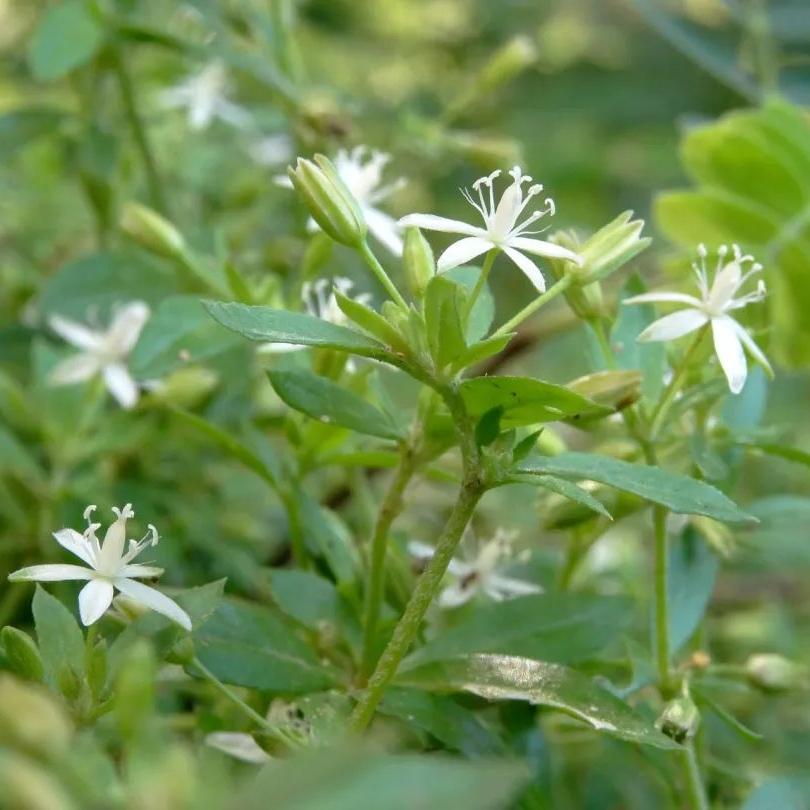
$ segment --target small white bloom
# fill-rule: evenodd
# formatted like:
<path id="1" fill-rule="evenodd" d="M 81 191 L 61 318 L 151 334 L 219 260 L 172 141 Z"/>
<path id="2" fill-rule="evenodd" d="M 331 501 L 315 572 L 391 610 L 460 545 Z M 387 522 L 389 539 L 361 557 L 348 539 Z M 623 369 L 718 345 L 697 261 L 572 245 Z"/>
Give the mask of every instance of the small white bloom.
<path id="1" fill-rule="evenodd" d="M 250 115 L 245 109 L 227 100 L 228 81 L 226 71 L 222 63 L 217 60 L 205 66 L 199 73 L 190 76 L 175 86 L 163 91 L 160 96 L 161 105 L 167 109 L 182 108 L 187 109 L 189 126 L 194 130 L 204 130 L 217 118 L 239 128 L 244 128 L 250 124 Z"/>
<path id="2" fill-rule="evenodd" d="M 301 298 L 305 311 L 310 315 L 337 325 L 343 325 L 347 322 L 347 318 L 339 306 L 335 294 L 335 290 L 348 297 L 354 284 L 350 279 L 343 277 L 337 277 L 332 280 L 326 279 L 320 279 L 314 282 L 306 282 L 302 285 Z M 283 353 L 301 350 L 308 347 L 299 344 L 279 343 L 266 343 L 259 345 L 257 350 L 263 354 L 270 354 Z M 367 292 L 354 297 L 357 302 L 366 303 L 371 299 Z"/>
<path id="3" fill-rule="evenodd" d="M 225 753 L 239 760 L 253 764 L 264 764 L 272 760 L 270 755 L 258 745 L 253 736 L 245 733 L 233 732 L 214 732 L 206 735 L 205 743 L 209 746 Z"/>
<path id="4" fill-rule="evenodd" d="M 450 561 L 448 571 L 455 581 L 441 592 L 438 602 L 442 608 L 453 608 L 466 603 L 479 593 L 484 593 L 496 602 L 515 597 L 541 593 L 543 589 L 536 584 L 506 576 L 499 572 L 505 567 L 512 556 L 512 534 L 499 530 L 492 539 L 481 545 L 474 559 L 470 560 L 459 560 L 455 558 Z M 435 548 L 416 541 L 411 541 L 408 545 L 408 552 L 419 560 L 429 560 L 435 553 Z"/>
<path id="5" fill-rule="evenodd" d="M 401 178 L 383 186 L 382 176 L 385 168 L 392 158 L 389 154 L 371 149 L 365 146 L 358 146 L 350 150 L 338 150 L 333 161 L 337 173 L 360 207 L 370 232 L 395 256 L 401 256 L 403 248 L 399 225 L 394 218 L 379 209 L 377 204 L 401 188 L 405 181 Z M 286 175 L 275 179 L 279 186 L 292 189 L 292 183 Z M 317 230 L 317 224 L 311 219 L 307 226 L 312 230 Z"/>
<path id="6" fill-rule="evenodd" d="M 80 323 L 58 315 L 51 316 L 48 321 L 52 330 L 82 352 L 59 362 L 50 374 L 50 383 L 57 385 L 72 384 L 87 380 L 99 374 L 103 376 L 106 387 L 123 408 L 132 408 L 138 401 L 138 387 L 127 368 L 126 359 L 138 340 L 142 330 L 150 315 L 149 307 L 142 301 L 134 301 L 118 309 L 107 330 L 93 330 Z"/>
<path id="7" fill-rule="evenodd" d="M 539 292 L 545 291 L 545 281 L 539 267 L 524 254 L 571 260 L 578 264 L 583 263 L 580 256 L 554 243 L 527 237 L 540 231 L 527 229 L 545 216 L 556 213 L 552 198 L 545 198 L 543 208 L 534 211 L 520 222 L 520 218 L 529 202 L 543 192 L 543 186 L 539 184 L 530 185 L 524 195 L 523 184 L 531 183 L 532 177 L 522 174 L 520 167 L 514 167 L 509 173 L 514 180 L 505 190 L 496 206 L 493 185 L 495 179 L 501 175 L 500 169 L 474 182 L 473 189 L 478 194 L 478 202 L 466 188 L 462 192 L 466 199 L 480 214 L 484 221 L 483 229 L 461 221 L 428 214 L 412 214 L 400 219 L 399 224 L 450 233 L 461 234 L 465 236 L 446 249 L 438 259 L 437 266 L 439 271 L 445 271 L 464 264 L 493 249 L 502 250 L 527 277 Z"/>
<path id="8" fill-rule="evenodd" d="M 278 166 L 288 163 L 294 156 L 292 139 L 285 133 L 277 133 L 260 138 L 253 142 L 249 148 L 249 152 L 253 160 L 260 165 L 272 167 Z"/>
<path id="9" fill-rule="evenodd" d="M 140 583 L 136 579 L 157 577 L 164 573 L 162 569 L 132 562 L 145 547 L 157 545 L 159 538 L 156 528 L 150 524 L 146 535 L 140 541 L 126 540 L 126 521 L 135 515 L 130 503 L 121 509 L 113 508 L 116 520 L 109 526 L 102 545 L 95 534 L 101 524 L 90 521 L 95 505 L 88 506 L 83 515 L 88 525 L 82 535 L 73 529 L 65 528 L 52 534 L 59 544 L 82 560 L 88 567 L 70 564 L 50 564 L 27 567 L 9 574 L 8 581 L 36 581 L 89 580 L 79 593 L 80 616 L 83 624 L 89 626 L 98 620 L 111 606 L 115 589 L 142 606 L 161 613 L 187 630 L 191 631 L 191 620 L 187 613 L 172 600 L 155 589 Z"/>
<path id="10" fill-rule="evenodd" d="M 737 394 L 742 390 L 748 374 L 744 348 L 771 374 L 771 367 L 766 357 L 745 329 L 729 313 L 746 305 L 763 300 L 766 294 L 765 282 L 759 280 L 755 291 L 738 297 L 737 293 L 751 277 L 761 272 L 762 266 L 754 261 L 752 256 L 742 254 L 738 245 L 732 245 L 732 258 L 728 259 L 728 247 L 724 245 L 718 249 L 718 259 L 713 280 L 710 285 L 706 264 L 707 250 L 701 243 L 698 247 L 698 261 L 692 264 L 701 297 L 674 292 L 651 292 L 625 299 L 625 305 L 657 302 L 686 304 L 687 308 L 663 317 L 653 323 L 639 335 L 639 341 L 665 341 L 675 339 L 695 331 L 707 324 L 711 324 L 715 351 L 732 393 Z"/>

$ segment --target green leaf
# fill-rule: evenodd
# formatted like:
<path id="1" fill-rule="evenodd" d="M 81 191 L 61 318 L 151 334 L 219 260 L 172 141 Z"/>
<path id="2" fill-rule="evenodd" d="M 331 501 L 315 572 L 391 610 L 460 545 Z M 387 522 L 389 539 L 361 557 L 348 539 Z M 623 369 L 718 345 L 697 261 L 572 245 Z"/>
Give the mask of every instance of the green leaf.
<path id="1" fill-rule="evenodd" d="M 748 797 L 740 810 L 785 810 L 807 810 L 810 806 L 810 780 L 806 777 L 783 777 L 766 782 L 755 789 Z"/>
<path id="2" fill-rule="evenodd" d="M 317 655 L 276 612 L 264 607 L 226 598 L 194 637 L 199 659 L 215 675 L 224 682 L 241 686 L 298 694 L 329 688 L 335 685 L 335 674 L 322 666 Z"/>
<path id="3" fill-rule="evenodd" d="M 83 0 L 65 0 L 46 11 L 39 23 L 29 44 L 28 59 L 30 67 L 35 78 L 43 80 L 53 80 L 88 62 L 96 53 L 102 41 L 103 30 Z"/>
<path id="4" fill-rule="evenodd" d="M 603 504 L 586 490 L 567 480 L 553 476 L 545 475 L 532 475 L 532 482 L 550 491 L 560 495 L 612 520 L 612 516 Z"/>
<path id="5" fill-rule="evenodd" d="M 339 350 L 364 356 L 382 359 L 387 356 L 381 344 L 363 334 L 339 325 L 308 315 L 258 306 L 249 306 L 237 303 L 203 302 L 209 313 L 219 323 L 251 340 L 275 343 L 287 343 Z"/>
<path id="6" fill-rule="evenodd" d="M 473 343 L 481 339 L 490 329 L 495 313 L 495 301 L 487 281 L 481 290 L 470 314 L 467 325 L 466 342 Z M 474 266 L 462 266 L 443 272 L 443 276 L 451 279 L 461 285 L 467 294 L 471 293 L 480 275 L 481 269 Z"/>
<path id="7" fill-rule="evenodd" d="M 480 446 L 487 446 L 496 440 L 500 433 L 500 424 L 504 409 L 502 406 L 496 406 L 483 414 L 478 421 L 475 428 L 475 437 L 476 443 Z"/>
<path id="8" fill-rule="evenodd" d="M 775 495 L 759 499 L 750 504 L 750 509 L 760 522 L 753 530 L 745 535 L 744 558 L 751 570 L 759 574 L 766 570 L 777 571 L 810 566 L 810 544 L 804 542 L 802 527 L 810 525 L 810 498 L 796 495 Z"/>
<path id="9" fill-rule="evenodd" d="M 8 158 L 18 150 L 27 146 L 38 138 L 59 133 L 61 126 L 68 117 L 64 111 L 55 108 L 41 107 L 28 107 L 10 111 L 0 115 L 0 157 Z"/>
<path id="10" fill-rule="evenodd" d="M 403 437 L 403 431 L 387 415 L 355 394 L 330 380 L 308 371 L 298 370 L 294 371 L 269 371 L 268 375 L 275 391 L 288 406 L 318 420 L 348 428 L 357 432 L 386 439 L 398 440 Z"/>
<path id="11" fill-rule="evenodd" d="M 505 408 L 501 423 L 503 428 L 516 427 L 547 421 L 552 421 L 570 417 L 609 414 L 612 410 L 562 386 L 530 378 L 506 376 L 470 378 L 461 384 L 460 391 L 469 412 L 475 419 L 497 405 Z"/>
<path id="12" fill-rule="evenodd" d="M 130 357 L 130 367 L 133 375 L 141 379 L 158 378 L 186 365 L 216 356 L 239 344 L 239 338 L 212 321 L 199 300 L 190 296 L 171 296 L 161 302 L 148 320 Z"/>
<path id="13" fill-rule="evenodd" d="M 472 653 L 497 653 L 531 658 L 541 656 L 554 662 L 573 663 L 597 654 L 623 631 L 631 617 L 630 605 L 625 599 L 564 593 L 525 596 L 501 602 L 489 602 L 474 605 L 456 625 L 442 631 L 406 658 L 401 671 L 414 669 L 428 663 Z"/>
<path id="14" fill-rule="evenodd" d="M 515 472 L 522 474 L 548 474 L 576 480 L 592 480 L 636 495 L 654 503 L 668 507 L 671 511 L 682 514 L 699 514 L 729 523 L 746 523 L 755 522 L 756 518 L 744 512 L 732 501 L 713 486 L 677 473 L 646 465 L 631 463 L 605 456 L 583 453 L 569 452 L 553 457 L 536 457 L 523 462 Z"/>
<path id="15" fill-rule="evenodd" d="M 461 317 L 466 298 L 462 287 L 444 275 L 437 275 L 432 278 L 426 288 L 424 298 L 424 314 L 428 345 L 437 367 L 442 368 L 455 359 L 467 349 Z"/>
<path id="16" fill-rule="evenodd" d="M 500 336 L 494 336 L 468 346 L 458 357 L 451 367 L 454 370 L 460 370 L 481 362 L 501 352 L 508 344 L 516 333 L 508 333 Z"/>
<path id="17" fill-rule="evenodd" d="M 409 353 L 409 347 L 395 327 L 379 313 L 362 303 L 343 294 L 335 288 L 334 292 L 337 303 L 343 313 L 358 326 L 395 350 L 405 354 Z"/>
<path id="18" fill-rule="evenodd" d="M 43 482 L 45 477 L 39 464 L 25 445 L 10 431 L 0 425 L 0 475 L 10 473 L 35 484 Z"/>
<path id="19" fill-rule="evenodd" d="M 518 700 L 559 710 L 582 721 L 595 730 L 630 742 L 649 745 L 664 749 L 679 749 L 678 745 L 655 728 L 653 724 L 638 714 L 615 695 L 595 683 L 587 676 L 565 666 L 516 656 L 477 654 L 433 664 L 408 673 L 408 682 L 429 690 L 467 692 L 492 701 L 505 700 Z"/>
<path id="20" fill-rule="evenodd" d="M 32 609 L 40 654 L 43 662 L 47 679 L 52 686 L 58 689 L 63 688 L 66 678 L 83 679 L 85 670 L 85 646 L 83 633 L 71 612 L 57 599 L 37 584 L 32 604 Z"/>
<path id="21" fill-rule="evenodd" d="M 288 569 L 271 569 L 268 573 L 272 598 L 277 605 L 287 614 L 302 624 L 312 629 L 317 629 L 321 622 L 329 622 L 336 625 L 342 617 L 342 607 L 339 595 L 333 583 L 323 577 L 307 571 Z"/>
<path id="22" fill-rule="evenodd" d="M 275 810 L 384 810 L 417 810 L 455 806 L 471 810 L 488 810 L 511 806 L 511 800 L 528 777 L 525 766 L 507 759 L 466 761 L 433 755 L 405 754 L 381 754 L 343 744 L 338 748 L 320 749 L 265 766 L 233 806 L 238 807 L 271 807 Z"/>

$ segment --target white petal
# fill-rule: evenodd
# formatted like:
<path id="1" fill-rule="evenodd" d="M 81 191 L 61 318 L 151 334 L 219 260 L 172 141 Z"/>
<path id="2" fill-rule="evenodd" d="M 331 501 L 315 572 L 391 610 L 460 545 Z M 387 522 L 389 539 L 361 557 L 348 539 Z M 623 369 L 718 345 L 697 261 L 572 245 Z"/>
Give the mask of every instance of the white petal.
<path id="1" fill-rule="evenodd" d="M 122 566 L 118 573 L 122 578 L 149 578 L 158 577 L 163 574 L 164 569 L 157 567 L 134 563 Z"/>
<path id="2" fill-rule="evenodd" d="M 515 597 L 543 593 L 543 588 L 536 584 L 513 578 L 495 574 L 493 574 L 486 578 L 485 587 L 488 593 L 490 588 L 500 592 L 503 596 L 510 597 Z"/>
<path id="3" fill-rule="evenodd" d="M 524 273 L 534 286 L 540 293 L 544 292 L 546 288 L 545 280 L 541 272 L 535 263 L 525 255 L 510 247 L 508 247 L 503 250 L 507 255 L 520 269 Z"/>
<path id="4" fill-rule="evenodd" d="M 473 587 L 462 588 L 460 584 L 454 584 L 442 590 L 437 603 L 443 608 L 452 608 L 457 607 L 469 601 L 474 595 L 477 589 Z"/>
<path id="5" fill-rule="evenodd" d="M 687 309 L 673 313 L 655 321 L 639 335 L 638 340 L 643 342 L 650 341 L 665 341 L 675 339 L 696 330 L 708 322 L 708 315 L 696 309 Z"/>
<path id="6" fill-rule="evenodd" d="M 251 117 L 248 111 L 240 106 L 221 98 L 216 100 L 215 109 L 216 114 L 222 120 L 240 129 L 245 129 L 251 124 Z"/>
<path id="7" fill-rule="evenodd" d="M 212 97 L 198 97 L 190 100 L 188 111 L 188 120 L 190 127 L 194 130 L 198 131 L 206 129 L 212 121 L 215 113 L 215 107 L 216 99 Z"/>
<path id="8" fill-rule="evenodd" d="M 262 343 L 257 348 L 257 352 L 261 354 L 278 354 L 298 351 L 306 349 L 307 347 L 303 345 L 286 343 Z"/>
<path id="9" fill-rule="evenodd" d="M 574 262 L 578 265 L 582 264 L 582 257 L 575 253 L 563 247 L 547 241 L 526 237 L 514 237 L 508 240 L 509 246 L 535 255 L 553 258 L 566 259 Z"/>
<path id="10" fill-rule="evenodd" d="M 464 264 L 495 247 L 490 241 L 479 237 L 466 237 L 449 246 L 440 256 L 437 262 L 437 269 L 443 272 Z"/>
<path id="11" fill-rule="evenodd" d="M 744 351 L 739 337 L 734 327 L 735 323 L 729 316 L 712 319 L 712 328 L 715 351 L 732 393 L 737 394 L 743 389 L 747 375 L 747 364 Z"/>
<path id="12" fill-rule="evenodd" d="M 137 403 L 138 397 L 138 389 L 136 384 L 126 367 L 122 364 L 114 363 L 104 367 L 103 374 L 106 386 L 112 395 L 124 409 L 131 409 Z"/>
<path id="13" fill-rule="evenodd" d="M 51 371 L 48 378 L 50 383 L 54 385 L 61 385 L 72 384 L 85 381 L 96 375 L 101 369 L 101 362 L 96 355 L 88 353 L 82 353 L 67 358 L 59 362 Z"/>
<path id="14" fill-rule="evenodd" d="M 423 560 L 432 558 L 435 553 L 435 548 L 419 541 L 412 540 L 407 543 L 407 550 L 410 555 L 418 559 L 422 559 Z"/>
<path id="15" fill-rule="evenodd" d="M 262 764 L 271 761 L 271 757 L 259 746 L 251 735 L 234 732 L 216 732 L 207 734 L 204 741 L 207 745 L 223 752 L 241 761 L 256 764 Z"/>
<path id="16" fill-rule="evenodd" d="M 691 307 L 699 308 L 704 304 L 697 298 L 687 294 L 661 291 L 663 292 L 651 292 L 629 297 L 623 300 L 622 304 L 663 303 L 681 303 L 686 304 Z"/>
<path id="17" fill-rule="evenodd" d="M 473 236 L 485 236 L 486 230 L 461 221 L 429 214 L 411 214 L 399 219 L 398 224 L 402 227 L 416 226 L 422 229 Z"/>
<path id="18" fill-rule="evenodd" d="M 364 207 L 363 212 L 370 232 L 395 256 L 402 256 L 403 242 L 399 232 L 399 227 L 394 219 L 387 214 L 372 207 Z"/>
<path id="19" fill-rule="evenodd" d="M 756 361 L 760 363 L 767 371 L 769 375 L 773 375 L 773 370 L 767 358 L 744 327 L 734 320 L 729 318 L 734 327 L 735 331 L 742 342 Z"/>
<path id="20" fill-rule="evenodd" d="M 190 617 L 176 602 L 155 589 L 131 579 L 119 578 L 114 581 L 116 588 L 124 594 L 142 605 L 164 615 L 190 632 L 192 628 Z"/>
<path id="21" fill-rule="evenodd" d="M 51 581 L 74 580 L 90 580 L 93 574 L 92 570 L 81 566 L 69 564 L 48 564 L 27 567 L 11 573 L 8 577 L 9 581 Z"/>
<path id="22" fill-rule="evenodd" d="M 119 309 L 115 314 L 106 335 L 106 343 L 119 355 L 124 357 L 136 344 L 143 328 L 150 316 L 150 310 L 147 304 L 141 301 L 134 301 Z"/>
<path id="23" fill-rule="evenodd" d="M 57 315 L 52 315 L 48 321 L 50 328 L 65 340 L 78 348 L 88 351 L 98 350 L 102 342 L 102 335 L 73 320 Z"/>
<path id="24" fill-rule="evenodd" d="M 503 193 L 498 203 L 489 227 L 493 234 L 497 234 L 499 238 L 505 237 L 514 227 L 520 208 L 523 197 L 521 187 L 517 182 L 513 182 Z"/>
<path id="25" fill-rule="evenodd" d="M 86 626 L 92 625 L 104 614 L 111 604 L 114 592 L 112 584 L 108 580 L 94 579 L 81 589 L 79 596 L 79 604 L 81 621 Z"/>
<path id="26" fill-rule="evenodd" d="M 65 528 L 53 533 L 53 536 L 61 546 L 80 558 L 86 563 L 92 567 L 94 566 L 94 557 L 92 548 L 88 540 L 81 533 L 69 528 Z"/>
<path id="27" fill-rule="evenodd" d="M 708 296 L 708 304 L 711 309 L 717 311 L 724 309 L 739 287 L 742 277 L 742 270 L 737 260 L 731 260 L 715 277 Z"/>

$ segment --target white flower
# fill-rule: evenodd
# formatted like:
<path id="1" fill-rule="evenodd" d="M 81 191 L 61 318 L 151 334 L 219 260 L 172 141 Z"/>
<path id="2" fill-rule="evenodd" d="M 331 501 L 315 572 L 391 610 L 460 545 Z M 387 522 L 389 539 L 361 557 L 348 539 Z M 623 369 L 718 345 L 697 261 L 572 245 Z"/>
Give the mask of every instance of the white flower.
<path id="1" fill-rule="evenodd" d="M 475 558 L 469 561 L 452 559 L 447 568 L 455 581 L 441 592 L 438 602 L 442 608 L 451 608 L 459 606 L 470 600 L 478 593 L 483 593 L 498 602 L 513 597 L 542 593 L 542 588 L 538 585 L 509 577 L 500 573 L 512 555 L 511 535 L 499 529 L 491 540 L 481 545 Z M 429 559 L 435 554 L 435 548 L 412 540 L 408 545 L 408 550 L 411 555 L 421 560 Z"/>
<path id="2" fill-rule="evenodd" d="M 240 128 L 244 128 L 250 123 L 250 115 L 245 109 L 229 101 L 226 96 L 228 85 L 227 74 L 221 62 L 215 61 L 203 68 L 200 72 L 189 77 L 175 86 L 162 92 L 160 98 L 162 105 L 167 109 L 187 108 L 189 126 L 194 130 L 205 130 L 216 118 Z"/>
<path id="3" fill-rule="evenodd" d="M 369 230 L 392 254 L 398 256 L 402 255 L 403 245 L 399 226 L 394 218 L 379 209 L 377 204 L 401 188 L 405 181 L 401 178 L 382 186 L 382 173 L 392 157 L 388 154 L 363 146 L 358 146 L 350 150 L 338 150 L 334 158 L 333 163 L 340 178 L 359 205 Z M 286 188 L 292 188 L 292 183 L 286 175 L 276 178 L 277 183 Z M 309 226 L 313 231 L 319 227 L 313 220 L 309 220 Z"/>
<path id="4" fill-rule="evenodd" d="M 338 305 L 335 294 L 335 290 L 348 297 L 354 284 L 350 279 L 343 277 L 337 277 L 332 280 L 326 279 L 320 279 L 314 282 L 306 282 L 302 285 L 301 296 L 305 311 L 310 315 L 337 325 L 344 325 L 348 319 Z M 302 350 L 308 347 L 299 344 L 279 343 L 265 343 L 258 346 L 258 351 L 264 354 L 283 353 Z M 354 297 L 357 302 L 365 303 L 371 299 L 367 292 Z"/>
<path id="5" fill-rule="evenodd" d="M 137 342 L 150 313 L 149 307 L 143 302 L 136 301 L 123 306 L 115 313 L 107 330 L 93 330 L 79 323 L 57 315 L 51 316 L 48 321 L 51 328 L 64 339 L 82 351 L 78 354 L 67 358 L 56 365 L 50 375 L 50 383 L 57 385 L 72 384 L 90 379 L 98 374 L 102 375 L 107 388 L 123 408 L 132 408 L 138 400 L 138 388 L 126 365 L 126 359 Z"/>
<path id="6" fill-rule="evenodd" d="M 264 166 L 279 166 L 287 163 L 293 158 L 293 142 L 287 133 L 278 133 L 265 136 L 253 142 L 248 149 L 253 160 L 257 163 Z"/>
<path id="7" fill-rule="evenodd" d="M 530 185 L 524 196 L 523 185 L 531 182 L 532 177 L 522 175 L 520 167 L 514 167 L 509 173 L 514 181 L 505 189 L 496 207 L 493 186 L 494 180 L 502 173 L 498 170 L 486 177 L 479 178 L 472 186 L 478 195 L 478 202 L 466 188 L 462 192 L 466 199 L 480 214 L 484 221 L 483 229 L 461 221 L 427 214 L 411 214 L 398 221 L 401 226 L 415 226 L 426 229 L 466 235 L 446 249 L 438 259 L 437 266 L 439 271 L 445 271 L 464 264 L 493 249 L 502 250 L 528 278 L 539 292 L 545 291 L 545 281 L 538 267 L 525 253 L 554 258 L 566 259 L 581 265 L 582 259 L 576 254 L 554 243 L 527 237 L 540 231 L 527 230 L 533 224 L 545 216 L 554 214 L 555 208 L 552 198 L 545 198 L 543 209 L 534 211 L 521 222 L 518 221 L 529 202 L 544 190 L 541 184 Z"/>
<path id="8" fill-rule="evenodd" d="M 651 292 L 625 299 L 624 304 L 638 304 L 652 302 L 679 303 L 686 304 L 687 308 L 661 318 L 653 323 L 639 335 L 639 341 L 665 341 L 675 339 L 695 331 L 707 324 L 711 324 L 715 351 L 732 393 L 737 394 L 743 389 L 747 375 L 747 366 L 744 348 L 767 370 L 772 373 L 768 360 L 745 329 L 728 314 L 749 304 L 762 301 L 766 294 L 765 283 L 760 279 L 754 292 L 735 297 L 744 284 L 763 269 L 750 255 L 743 255 L 737 245 L 732 245 L 732 258 L 727 260 L 728 248 L 724 245 L 719 248 L 717 264 L 711 286 L 706 266 L 707 250 L 701 243 L 698 247 L 698 261 L 692 264 L 701 297 L 674 292 Z M 750 264 L 750 269 L 744 272 L 745 264 Z"/>
<path id="9" fill-rule="evenodd" d="M 79 593 L 80 616 L 83 624 L 89 626 L 98 620 L 111 605 L 115 589 L 136 603 L 163 614 L 187 630 L 191 631 L 191 620 L 187 613 L 172 600 L 160 592 L 135 580 L 156 577 L 163 573 L 163 569 L 131 562 L 145 547 L 157 545 L 159 538 L 156 528 L 150 524 L 146 535 L 140 541 L 130 540 L 126 551 L 126 521 L 135 515 L 129 503 L 121 509 L 112 508 L 117 519 L 109 526 L 102 545 L 95 534 L 101 524 L 91 522 L 91 516 L 96 507 L 90 504 L 83 514 L 88 525 L 83 534 L 67 527 L 53 534 L 58 543 L 82 560 L 88 567 L 70 564 L 38 565 L 21 569 L 10 574 L 9 581 L 38 581 L 89 580 Z"/>
<path id="10" fill-rule="evenodd" d="M 264 764 L 272 760 L 270 755 L 258 745 L 254 738 L 249 734 L 237 732 L 214 732 L 206 735 L 205 740 L 207 745 L 223 752 L 239 760 L 253 764 Z"/>

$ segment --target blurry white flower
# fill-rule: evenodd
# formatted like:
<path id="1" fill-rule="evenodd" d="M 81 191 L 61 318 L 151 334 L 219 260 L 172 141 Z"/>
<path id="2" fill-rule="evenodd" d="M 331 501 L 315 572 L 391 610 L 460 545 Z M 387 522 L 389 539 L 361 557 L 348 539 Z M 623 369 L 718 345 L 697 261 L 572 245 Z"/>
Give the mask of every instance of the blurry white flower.
<path id="1" fill-rule="evenodd" d="M 337 325 L 344 325 L 348 320 L 336 301 L 335 290 L 348 297 L 354 284 L 350 279 L 343 277 L 337 277 L 332 280 L 326 279 L 320 279 L 314 282 L 306 282 L 302 285 L 301 298 L 306 312 L 310 315 Z M 258 351 L 263 354 L 283 353 L 301 350 L 308 347 L 298 344 L 278 343 L 259 344 Z M 357 302 L 364 303 L 371 299 L 367 292 L 354 297 Z"/>
<path id="2" fill-rule="evenodd" d="M 228 79 L 223 63 L 215 61 L 203 68 L 200 72 L 190 76 L 175 86 L 163 91 L 159 97 L 163 106 L 168 109 L 181 108 L 187 109 L 189 126 L 194 130 L 205 130 L 216 118 L 240 128 L 245 128 L 250 122 L 250 115 L 245 109 L 227 100 Z"/>
<path id="3" fill-rule="evenodd" d="M 394 255 L 398 256 L 402 254 L 403 244 L 399 226 L 394 218 L 379 209 L 377 204 L 401 188 L 405 181 L 401 178 L 382 186 L 382 175 L 385 167 L 390 161 L 391 155 L 362 146 L 358 146 L 350 150 L 338 150 L 333 161 L 337 173 L 360 207 L 369 231 Z M 279 185 L 286 188 L 292 188 L 292 183 L 286 175 L 276 179 Z M 319 226 L 311 219 L 308 226 L 314 231 Z"/>
<path id="4" fill-rule="evenodd" d="M 116 311 L 107 330 L 94 330 L 67 318 L 56 315 L 50 317 L 48 323 L 52 330 L 81 351 L 80 353 L 60 361 L 50 373 L 50 383 L 57 385 L 72 384 L 87 380 L 99 374 L 103 376 L 106 387 L 123 408 L 132 408 L 138 400 L 138 388 L 126 365 L 126 359 L 137 342 L 150 313 L 149 307 L 143 301 L 134 301 L 122 307 Z"/>
<path id="5" fill-rule="evenodd" d="M 466 235 L 442 252 L 437 264 L 438 271 L 445 271 L 464 264 L 493 249 L 502 250 L 528 278 L 539 292 L 545 291 L 545 281 L 538 267 L 525 253 L 554 258 L 565 259 L 582 264 L 580 256 L 554 243 L 527 237 L 540 231 L 527 229 L 543 217 L 554 214 L 555 208 L 552 198 L 545 198 L 543 209 L 534 211 L 521 222 L 517 222 L 529 202 L 544 190 L 541 184 L 530 185 L 524 196 L 523 185 L 531 182 L 532 177 L 522 175 L 520 167 L 514 167 L 509 173 L 514 181 L 505 189 L 496 207 L 493 182 L 501 174 L 500 169 L 472 184 L 479 197 L 477 202 L 466 188 L 462 192 L 466 199 L 480 214 L 484 221 L 483 229 L 461 221 L 428 214 L 410 214 L 399 221 L 400 226 L 416 226 L 425 229 Z"/>
<path id="6" fill-rule="evenodd" d="M 286 133 L 277 133 L 259 139 L 253 142 L 249 148 L 249 152 L 253 160 L 260 165 L 272 167 L 288 163 L 294 155 L 292 141 Z"/>
<path id="7" fill-rule="evenodd" d="M 254 764 L 265 764 L 271 760 L 270 755 L 256 743 L 255 739 L 250 734 L 235 732 L 214 732 L 206 735 L 205 741 L 207 745 L 223 752 L 239 760 Z"/>
<path id="8" fill-rule="evenodd" d="M 698 247 L 698 261 L 692 264 L 701 297 L 674 292 L 651 292 L 625 299 L 624 304 L 638 304 L 652 302 L 677 303 L 686 304 L 687 308 L 663 317 L 653 323 L 639 335 L 639 341 L 665 341 L 675 339 L 695 331 L 707 324 L 711 324 L 715 351 L 732 393 L 737 394 L 743 389 L 747 375 L 747 366 L 744 348 L 769 372 L 773 373 L 768 360 L 745 329 L 728 314 L 749 304 L 762 301 L 766 294 L 765 283 L 760 279 L 754 292 L 735 297 L 743 285 L 763 268 L 749 255 L 742 255 L 739 246 L 733 244 L 731 260 L 727 260 L 728 248 L 724 245 L 719 248 L 717 264 L 711 286 L 706 266 L 707 250 L 701 243 Z M 744 272 L 747 263 L 751 268 Z"/>
<path id="9" fill-rule="evenodd" d="M 116 520 L 109 526 L 102 545 L 95 534 L 101 524 L 91 522 L 91 516 L 96 507 L 90 504 L 83 514 L 88 525 L 83 534 L 67 527 L 53 534 L 58 543 L 82 560 L 88 567 L 70 564 L 52 564 L 31 566 L 11 573 L 8 581 L 38 581 L 89 580 L 79 593 L 80 618 L 86 627 L 97 621 L 110 608 L 115 589 L 142 606 L 161 613 L 187 630 L 191 631 L 191 620 L 187 613 L 172 600 L 158 591 L 135 580 L 156 577 L 163 573 L 162 569 L 132 562 L 145 547 L 157 545 L 159 538 L 156 528 L 150 524 L 146 535 L 140 541 L 126 540 L 126 521 L 135 515 L 129 503 L 121 509 L 113 508 Z"/>
<path id="10" fill-rule="evenodd" d="M 520 596 L 542 593 L 542 588 L 536 584 L 506 576 L 500 573 L 508 564 L 513 555 L 511 545 L 512 535 L 499 529 L 492 539 L 481 545 L 474 559 L 466 561 L 452 558 L 447 569 L 455 581 L 441 592 L 437 603 L 444 608 L 451 608 L 459 606 L 470 600 L 478 593 L 484 593 L 492 599 L 498 601 Z M 416 541 L 410 541 L 407 548 L 411 555 L 421 560 L 431 559 L 435 552 L 435 548 Z"/>

